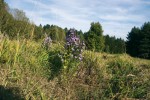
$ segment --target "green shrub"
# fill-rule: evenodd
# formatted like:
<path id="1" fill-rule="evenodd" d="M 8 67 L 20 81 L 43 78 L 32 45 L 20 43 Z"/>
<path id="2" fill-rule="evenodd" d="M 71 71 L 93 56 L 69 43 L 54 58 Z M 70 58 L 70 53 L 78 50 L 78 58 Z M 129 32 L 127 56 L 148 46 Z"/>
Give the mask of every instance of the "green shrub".
<path id="1" fill-rule="evenodd" d="M 63 63 L 62 63 L 61 59 L 58 54 L 59 54 L 59 51 L 51 51 L 50 50 L 48 59 L 50 72 L 49 80 L 50 80 L 59 75 L 63 67 Z"/>

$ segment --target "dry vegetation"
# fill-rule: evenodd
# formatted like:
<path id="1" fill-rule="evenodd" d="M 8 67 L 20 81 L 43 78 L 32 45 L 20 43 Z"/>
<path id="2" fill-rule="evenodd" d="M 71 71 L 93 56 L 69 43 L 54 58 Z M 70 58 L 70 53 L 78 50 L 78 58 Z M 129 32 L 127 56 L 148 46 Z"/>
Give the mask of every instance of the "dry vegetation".
<path id="1" fill-rule="evenodd" d="M 150 99 L 150 78 L 149 74 L 150 70 L 150 61 L 137 58 L 133 58 L 125 54 L 119 55 L 112 55 L 104 53 L 96 53 L 89 51 L 83 51 L 84 58 L 82 62 L 78 63 L 78 66 L 70 68 L 67 72 L 63 70 L 60 63 L 57 58 L 57 53 L 62 50 L 61 44 L 53 44 L 49 50 L 45 50 L 42 46 L 42 42 L 35 42 L 31 40 L 10 40 L 5 37 L 0 40 L 0 88 L 1 100 L 54 100 L 99 100 L 131 100 L 140 99 L 146 100 Z"/>

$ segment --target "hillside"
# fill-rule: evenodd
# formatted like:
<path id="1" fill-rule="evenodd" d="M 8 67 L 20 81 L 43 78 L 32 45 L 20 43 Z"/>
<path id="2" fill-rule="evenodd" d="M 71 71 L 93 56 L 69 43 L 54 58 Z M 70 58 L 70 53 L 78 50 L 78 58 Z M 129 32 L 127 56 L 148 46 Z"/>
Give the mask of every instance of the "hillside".
<path id="1" fill-rule="evenodd" d="M 58 43 L 54 43 L 46 50 L 42 45 L 42 41 L 36 42 L 32 40 L 21 39 L 15 40 L 9 40 L 6 36 L 0 39 L 1 44 L 0 45 L 0 100 L 54 100 L 87 100 L 108 100 L 113 99 L 118 100 L 122 99 L 123 100 L 127 100 L 124 98 L 130 98 L 130 100 L 140 99 L 146 100 L 150 99 L 150 78 L 149 74 L 150 70 L 150 61 L 142 59 L 137 58 L 133 58 L 126 54 L 117 54 L 115 55 L 103 53 L 98 53 L 90 51 L 83 51 L 83 60 L 80 62 L 68 62 L 68 69 L 65 69 L 58 54 L 63 51 L 63 44 Z"/>

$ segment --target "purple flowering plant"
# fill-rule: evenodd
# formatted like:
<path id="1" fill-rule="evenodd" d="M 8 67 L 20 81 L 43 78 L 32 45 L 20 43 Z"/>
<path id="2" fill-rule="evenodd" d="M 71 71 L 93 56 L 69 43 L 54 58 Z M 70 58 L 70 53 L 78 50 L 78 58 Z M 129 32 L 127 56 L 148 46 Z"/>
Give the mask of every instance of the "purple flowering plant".
<path id="1" fill-rule="evenodd" d="M 84 41 L 81 41 L 79 36 L 77 36 L 76 31 L 75 29 L 70 29 L 66 35 L 65 51 L 65 53 L 61 57 L 64 64 L 62 65 L 64 65 L 64 69 L 67 69 L 65 68 L 76 66 L 78 62 L 79 64 L 80 60 L 81 62 L 83 58 L 82 53 L 85 47 L 85 45 Z"/>
<path id="2" fill-rule="evenodd" d="M 71 55 L 71 56 L 73 59 L 82 61 L 83 58 L 82 53 L 85 45 L 84 42 L 81 42 L 79 37 L 77 35 L 75 29 L 69 29 L 71 30 L 67 33 L 66 40 L 65 49 L 67 50 L 67 54 Z"/>
<path id="3" fill-rule="evenodd" d="M 45 49 L 46 48 L 47 51 L 51 46 L 52 44 L 52 40 L 50 36 L 48 36 L 45 32 L 45 37 L 43 42 L 42 45 Z"/>

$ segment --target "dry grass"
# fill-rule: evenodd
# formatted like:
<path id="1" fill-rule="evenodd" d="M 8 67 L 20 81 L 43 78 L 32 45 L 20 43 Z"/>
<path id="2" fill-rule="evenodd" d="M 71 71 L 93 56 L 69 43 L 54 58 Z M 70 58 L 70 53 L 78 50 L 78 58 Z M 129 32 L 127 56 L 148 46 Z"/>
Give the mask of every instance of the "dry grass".
<path id="1" fill-rule="evenodd" d="M 112 74 L 108 72 L 108 68 L 111 64 L 109 63 L 113 62 L 121 64 L 122 66 L 126 66 L 132 64 L 139 70 L 139 72 L 136 77 L 142 81 L 142 82 L 147 82 L 149 86 L 150 75 L 149 77 L 150 67 L 150 61 L 137 58 L 132 58 L 126 54 L 118 55 L 114 55 L 103 53 L 96 53 L 88 51 L 84 51 L 84 59 L 79 65 L 74 74 L 64 74 L 63 71 L 57 76 L 52 80 L 48 81 L 49 73 L 52 71 L 49 69 L 50 65 L 48 59 L 49 55 L 49 51 L 61 50 L 62 46 L 59 44 L 55 44 L 47 51 L 41 46 L 42 42 L 35 42 L 31 40 L 10 40 L 7 38 L 2 38 L 0 45 L 0 85 L 3 89 L 0 88 L 0 93 L 5 93 L 16 95 L 12 87 L 16 87 L 19 92 L 20 97 L 14 97 L 16 100 L 20 98 L 27 100 L 64 100 L 102 100 L 113 99 L 113 97 L 117 95 L 113 93 L 111 97 L 106 97 L 105 93 L 109 86 L 109 82 L 113 76 Z M 128 99 L 130 98 L 123 99 L 125 95 L 121 93 L 120 97 L 124 100 L 136 100 L 134 99 Z M 147 92 L 146 100 L 148 100 L 150 97 Z M 13 92 L 4 91 L 4 89 L 9 89 Z M 6 97 L 1 98 L 7 100 Z M 11 100 L 11 97 L 8 99 Z M 3 96 L 5 95 L 0 94 Z"/>

